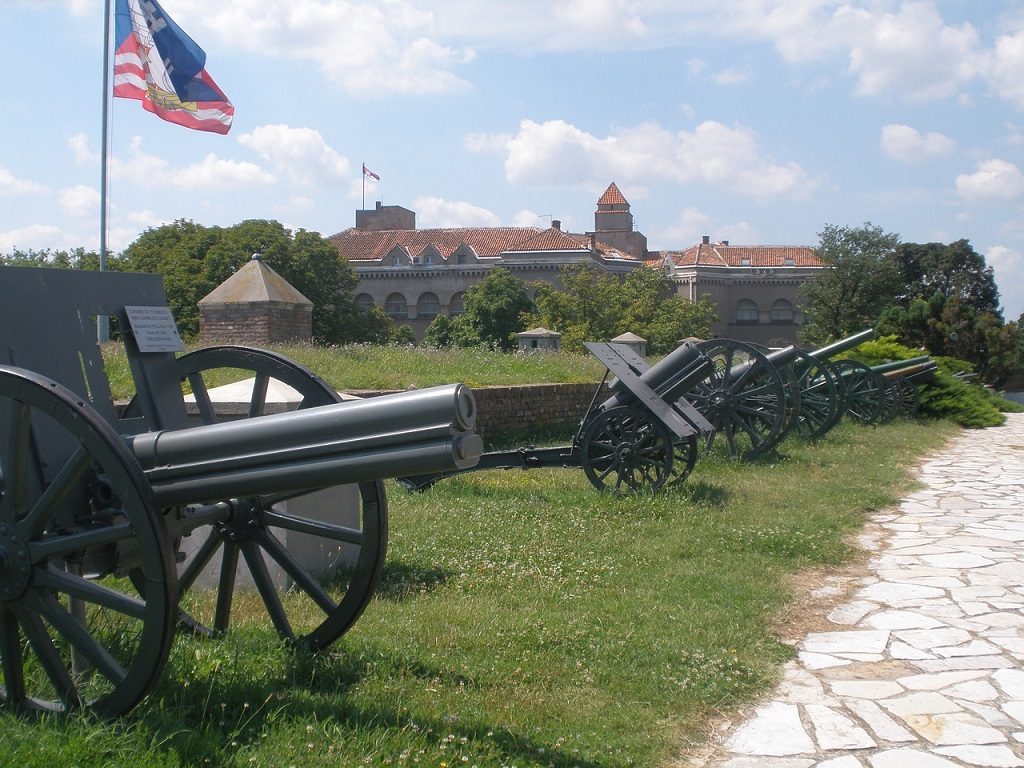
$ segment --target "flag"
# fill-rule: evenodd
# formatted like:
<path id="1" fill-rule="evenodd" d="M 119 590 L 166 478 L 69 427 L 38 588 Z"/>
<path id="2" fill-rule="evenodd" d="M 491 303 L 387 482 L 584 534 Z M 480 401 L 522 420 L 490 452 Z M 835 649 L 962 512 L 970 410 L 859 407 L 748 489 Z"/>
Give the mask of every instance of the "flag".
<path id="1" fill-rule="evenodd" d="M 366 167 L 365 162 L 362 166 L 362 170 L 364 177 L 368 177 L 374 180 L 379 181 L 381 177 Z"/>
<path id="2" fill-rule="evenodd" d="M 205 70 L 206 53 L 174 23 L 156 0 L 116 0 L 115 15 L 114 96 L 141 100 L 144 109 L 167 121 L 197 130 L 226 134 L 230 130 L 235 108 Z"/>

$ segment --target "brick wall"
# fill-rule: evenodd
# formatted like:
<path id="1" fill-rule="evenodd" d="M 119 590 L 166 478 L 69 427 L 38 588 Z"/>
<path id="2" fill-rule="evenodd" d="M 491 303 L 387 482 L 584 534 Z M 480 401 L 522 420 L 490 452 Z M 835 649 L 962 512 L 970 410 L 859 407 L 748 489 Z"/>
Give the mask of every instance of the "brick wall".
<path id="1" fill-rule="evenodd" d="M 486 438 L 502 433 L 564 428 L 567 440 L 572 435 L 590 404 L 596 388 L 596 383 L 580 384 L 544 384 L 516 386 L 482 387 L 473 389 L 478 411 L 476 431 Z M 372 391 L 354 391 L 350 393 L 362 397 L 370 397 L 394 392 Z M 605 385 L 597 402 L 605 400 L 610 394 Z"/>
<path id="2" fill-rule="evenodd" d="M 297 341 L 309 341 L 311 337 L 311 306 L 277 306 L 265 304 L 238 303 L 200 309 L 200 340 L 253 345 Z"/>

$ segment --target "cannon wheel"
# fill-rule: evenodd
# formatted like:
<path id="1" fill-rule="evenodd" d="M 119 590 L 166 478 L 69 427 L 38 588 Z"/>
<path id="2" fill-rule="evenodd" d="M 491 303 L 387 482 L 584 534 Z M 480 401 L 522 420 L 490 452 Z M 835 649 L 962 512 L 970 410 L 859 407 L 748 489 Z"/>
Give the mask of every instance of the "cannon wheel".
<path id="1" fill-rule="evenodd" d="M 838 423 L 843 414 L 845 406 L 845 392 L 841 377 L 835 367 L 826 361 L 822 361 L 809 353 L 801 351 L 792 365 L 797 373 L 797 384 L 800 390 L 800 405 L 797 424 L 798 433 L 811 440 L 819 439 Z"/>
<path id="2" fill-rule="evenodd" d="M 699 450 L 697 439 L 695 435 L 691 435 L 681 440 L 677 440 L 674 444 L 673 459 L 669 476 L 665 484 L 665 488 L 676 488 L 681 486 L 689 476 L 695 466 Z"/>
<path id="3" fill-rule="evenodd" d="M 898 378 L 896 380 L 900 395 L 901 415 L 910 418 L 915 418 L 918 414 L 920 407 L 920 392 L 918 387 L 912 382 L 908 381 L 904 378 Z"/>
<path id="4" fill-rule="evenodd" d="M 672 476 L 674 452 L 673 437 L 667 428 L 648 411 L 638 406 L 619 406 L 601 412 L 589 422 L 581 439 L 581 463 L 588 480 L 599 490 L 623 493 L 657 492 L 668 480 L 676 481 Z"/>
<path id="5" fill-rule="evenodd" d="M 706 436 L 706 448 L 710 450 L 716 439 L 723 439 L 732 458 L 753 459 L 774 448 L 784 436 L 788 421 L 786 413 L 787 396 L 782 375 L 770 361 L 752 345 L 729 339 L 701 341 L 698 346 L 714 363 L 714 371 L 685 396 L 714 427 Z"/>
<path id="6" fill-rule="evenodd" d="M 382 481 L 357 483 L 360 511 L 358 523 L 319 520 L 286 511 L 285 506 L 322 489 L 284 496 L 268 495 L 243 499 L 223 500 L 234 506 L 233 516 L 226 522 L 203 526 L 192 533 L 201 543 L 179 567 L 179 587 L 188 610 L 181 610 L 181 620 L 195 632 L 207 635 L 227 632 L 233 612 L 249 611 L 256 593 L 281 637 L 313 650 L 324 649 L 351 627 L 368 604 L 379 580 L 386 554 L 387 526 L 386 496 Z M 179 375 L 195 397 L 201 421 L 207 425 L 219 420 L 206 390 L 215 385 L 208 376 L 221 369 L 249 372 L 255 379 L 247 417 L 263 415 L 267 408 L 267 388 L 273 380 L 290 386 L 301 394 L 300 409 L 340 402 L 338 393 L 306 368 L 272 352 L 244 347 L 216 346 L 186 354 L 177 360 Z M 343 546 L 346 563 L 317 576 L 284 546 L 282 538 L 300 535 L 316 549 L 335 555 Z M 210 564 L 220 572 L 213 602 L 192 588 L 200 573 Z M 239 560 L 245 563 L 256 589 L 236 596 Z M 278 579 L 291 585 L 284 590 L 275 585 L 269 568 L 278 569 Z"/>
<path id="7" fill-rule="evenodd" d="M 162 519 L 154 509 L 149 486 L 135 458 L 111 426 L 77 395 L 42 376 L 16 368 L 0 368 L 0 693 L 2 703 L 15 711 L 60 712 L 83 707 L 105 717 L 129 711 L 155 683 L 166 661 L 173 639 L 176 596 L 172 553 Z M 139 577 L 147 586 L 142 600 L 125 580 L 112 576 L 118 558 L 129 551 L 139 563 Z M 54 446 L 67 447 L 66 457 L 48 464 L 43 458 L 59 452 Z"/>
<path id="8" fill-rule="evenodd" d="M 851 359 L 844 359 L 834 362 L 843 376 L 847 391 L 846 406 L 846 414 L 856 421 L 867 424 L 877 424 L 884 415 L 886 383 L 885 378 L 862 363 Z"/>

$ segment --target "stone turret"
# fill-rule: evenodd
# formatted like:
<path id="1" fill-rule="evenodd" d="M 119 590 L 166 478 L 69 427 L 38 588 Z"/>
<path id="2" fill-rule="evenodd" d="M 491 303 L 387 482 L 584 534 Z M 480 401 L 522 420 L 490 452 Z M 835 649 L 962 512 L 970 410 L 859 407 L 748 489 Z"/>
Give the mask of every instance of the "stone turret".
<path id="1" fill-rule="evenodd" d="M 260 254 L 254 254 L 252 259 L 206 296 L 198 302 L 200 314 L 200 340 L 248 344 L 260 344 L 310 341 L 313 304 L 261 259 Z"/>

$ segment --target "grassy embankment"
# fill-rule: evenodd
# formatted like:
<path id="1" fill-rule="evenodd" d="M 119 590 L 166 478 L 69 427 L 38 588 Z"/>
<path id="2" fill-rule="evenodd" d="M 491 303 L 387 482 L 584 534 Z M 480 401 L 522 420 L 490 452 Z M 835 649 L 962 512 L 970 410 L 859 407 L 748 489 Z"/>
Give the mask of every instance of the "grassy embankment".
<path id="1" fill-rule="evenodd" d="M 853 555 L 848 543 L 868 512 L 890 504 L 912 484 L 907 471 L 922 454 L 940 445 L 956 428 L 946 423 L 896 423 L 875 429 L 845 423 L 815 446 L 789 439 L 773 459 L 752 465 L 702 458 L 684 489 L 652 498 L 618 498 L 594 492 L 580 470 L 489 471 L 446 480 L 424 494 L 408 494 L 390 484 L 391 534 L 384 584 L 366 614 L 327 654 L 312 659 L 284 648 L 260 614 L 238 626 L 225 640 L 201 641 L 179 636 L 159 687 L 132 714 L 111 725 L 80 717 L 31 723 L 0 717 L 0 764 L 25 766 L 339 766 L 656 766 L 670 762 L 684 742 L 702 738 L 710 716 L 755 697 L 775 680 L 779 664 L 794 654 L 772 631 L 790 601 L 792 576 L 811 568 L 838 566 Z M 425 367 L 443 380 L 476 380 L 430 363 Z M 369 362 L 370 372 L 391 372 L 404 362 Z M 322 364 L 309 364 L 337 384 Z"/>

